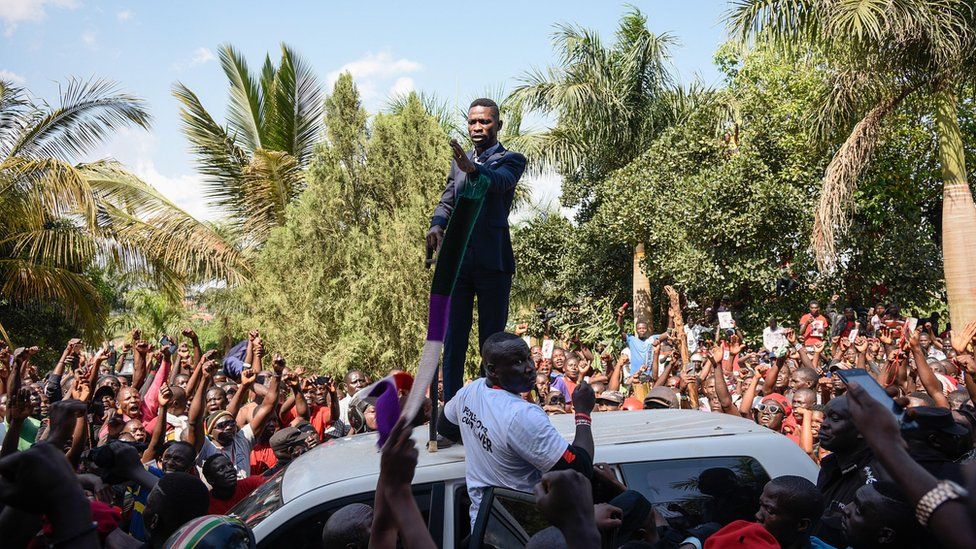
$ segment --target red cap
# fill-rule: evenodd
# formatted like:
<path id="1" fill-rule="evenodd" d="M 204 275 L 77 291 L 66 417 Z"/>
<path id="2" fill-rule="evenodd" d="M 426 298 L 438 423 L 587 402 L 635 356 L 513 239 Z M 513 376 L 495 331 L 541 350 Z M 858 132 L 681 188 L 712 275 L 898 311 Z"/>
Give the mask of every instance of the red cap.
<path id="1" fill-rule="evenodd" d="M 789 418 L 792 414 L 792 409 L 786 397 L 779 393 L 772 393 L 767 395 L 762 398 L 762 402 L 769 400 L 774 400 L 784 411 L 784 416 Z"/>
<path id="2" fill-rule="evenodd" d="M 748 548 L 753 549 L 779 549 L 780 545 L 772 535 L 759 524 L 741 520 L 737 520 L 727 525 L 708 538 L 704 545 L 704 549 Z"/>
<path id="3" fill-rule="evenodd" d="M 635 411 L 644 410 L 643 402 L 633 397 L 629 397 L 624 400 L 622 407 L 620 408 L 624 410 Z"/>

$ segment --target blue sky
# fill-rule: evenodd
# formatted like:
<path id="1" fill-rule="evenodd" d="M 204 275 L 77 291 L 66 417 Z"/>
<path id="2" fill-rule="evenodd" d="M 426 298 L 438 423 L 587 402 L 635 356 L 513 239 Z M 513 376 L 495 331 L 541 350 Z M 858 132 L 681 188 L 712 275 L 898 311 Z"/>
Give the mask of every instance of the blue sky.
<path id="1" fill-rule="evenodd" d="M 270 52 L 275 59 L 280 41 L 291 45 L 312 64 L 323 83 L 330 83 L 341 70 L 351 70 L 369 111 L 380 110 L 391 93 L 413 89 L 434 93 L 446 100 L 464 102 L 486 90 L 511 89 L 525 70 L 553 62 L 550 38 L 555 23 L 572 23 L 596 30 L 609 42 L 625 3 L 571 0 L 474 3 L 433 1 L 398 2 L 366 0 L 305 2 L 191 1 L 0 0 L 0 76 L 28 87 L 35 96 L 56 102 L 59 83 L 72 76 L 108 78 L 149 103 L 154 119 L 152 131 L 126 131 L 95 155 L 116 157 L 194 215 L 211 218 L 218 214 L 205 206 L 187 144 L 179 130 L 178 104 L 169 91 L 178 80 L 196 92 L 210 112 L 222 120 L 225 109 L 226 82 L 214 55 L 218 46 L 226 41 L 241 49 L 253 68 Z M 684 83 L 697 77 L 707 84 L 718 84 L 719 77 L 712 63 L 713 53 L 726 36 L 721 18 L 729 3 L 724 0 L 631 1 L 647 15 L 652 32 L 672 32 L 681 43 L 673 52 L 673 62 Z M 551 199 L 558 191 L 558 179 L 544 178 L 533 183 L 536 199 Z"/>

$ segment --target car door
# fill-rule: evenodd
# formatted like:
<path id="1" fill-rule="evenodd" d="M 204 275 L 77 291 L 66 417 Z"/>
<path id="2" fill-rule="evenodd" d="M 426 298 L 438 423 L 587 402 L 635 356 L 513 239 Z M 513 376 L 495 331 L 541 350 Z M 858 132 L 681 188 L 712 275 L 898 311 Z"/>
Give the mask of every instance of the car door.
<path id="1" fill-rule="evenodd" d="M 482 502 L 468 544 L 469 549 L 498 549 L 523 548 L 533 535 L 550 525 L 535 506 L 535 495 L 503 488 L 491 487 L 484 491 Z"/>

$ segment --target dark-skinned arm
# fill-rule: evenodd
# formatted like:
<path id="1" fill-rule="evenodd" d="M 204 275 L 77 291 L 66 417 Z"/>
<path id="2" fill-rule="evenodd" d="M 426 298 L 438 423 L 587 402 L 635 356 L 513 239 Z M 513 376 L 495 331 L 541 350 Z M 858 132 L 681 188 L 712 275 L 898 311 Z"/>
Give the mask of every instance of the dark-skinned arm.
<path id="1" fill-rule="evenodd" d="M 908 331 L 906 327 L 906 333 L 902 336 L 907 338 L 914 359 L 919 380 L 927 393 L 932 397 L 937 407 L 946 408 L 950 408 L 949 403 L 943 391 L 942 385 L 931 368 L 928 364 L 927 359 L 919 341 L 921 330 L 919 327 L 914 331 Z"/>
<path id="2" fill-rule="evenodd" d="M 252 417 L 250 424 L 252 431 L 256 435 L 261 433 L 266 423 L 271 417 L 273 413 L 279 397 L 279 381 L 285 367 L 285 359 L 280 355 L 276 355 L 273 360 L 272 364 L 274 373 L 269 384 L 267 394 L 264 398 L 261 405 L 257 409 Z"/>
<path id="3" fill-rule="evenodd" d="M 910 505 L 915 506 L 921 498 L 936 486 L 938 480 L 912 458 L 900 433 L 900 427 L 893 414 L 880 403 L 872 398 L 856 381 L 848 387 L 848 399 L 853 420 L 858 430 L 883 466 L 885 471 L 899 487 L 906 497 Z M 942 504 L 930 515 L 927 526 L 929 534 L 935 536 L 945 547 L 960 548 L 970 548 L 976 535 L 969 513 L 966 499 L 955 499 Z M 911 420 L 910 409 L 905 416 Z"/>
<path id="4" fill-rule="evenodd" d="M 145 381 L 148 374 L 147 367 L 147 355 L 153 349 L 146 341 L 139 341 L 135 343 L 133 350 L 133 369 L 132 386 L 137 389 L 141 389 Z"/>
<path id="5" fill-rule="evenodd" d="M 157 409 L 157 420 L 155 425 L 148 445 L 142 456 L 142 462 L 147 463 L 157 458 L 161 453 L 160 451 L 162 444 L 165 440 L 167 425 L 166 417 L 169 404 L 172 398 L 172 393 L 169 385 L 165 385 L 159 389 Z"/>
<path id="6" fill-rule="evenodd" d="M 198 364 L 201 360 L 203 355 L 202 350 L 199 343 L 199 337 L 192 328 L 186 328 L 182 330 L 182 335 L 190 339 L 193 347 L 194 359 L 194 364 Z"/>
<path id="7" fill-rule="evenodd" d="M 756 395 L 758 386 L 760 381 L 763 377 L 762 373 L 757 369 L 756 374 L 754 375 L 747 388 L 740 403 L 739 410 L 740 415 L 751 419 L 752 405 Z"/>
<path id="8" fill-rule="evenodd" d="M 216 370 L 217 365 L 216 361 L 211 360 L 204 363 L 202 371 L 202 376 L 192 400 L 188 414 L 188 421 L 191 427 L 184 434 L 186 442 L 190 443 L 194 448 L 194 453 L 199 454 L 205 440 L 205 436 L 203 423 L 206 409 L 205 394 L 212 380 L 213 374 Z"/>
<path id="9" fill-rule="evenodd" d="M 241 373 L 241 384 L 229 403 L 227 410 L 233 417 L 237 418 L 240 409 L 247 400 L 249 392 L 253 390 L 256 379 L 256 374 L 252 371 L 244 368 Z"/>
<path id="10" fill-rule="evenodd" d="M 723 413 L 740 417 L 741 415 L 739 410 L 734 404 L 725 379 L 724 373 L 721 373 L 721 369 L 715 369 L 713 374 L 714 376 L 716 397 L 719 401 Z"/>

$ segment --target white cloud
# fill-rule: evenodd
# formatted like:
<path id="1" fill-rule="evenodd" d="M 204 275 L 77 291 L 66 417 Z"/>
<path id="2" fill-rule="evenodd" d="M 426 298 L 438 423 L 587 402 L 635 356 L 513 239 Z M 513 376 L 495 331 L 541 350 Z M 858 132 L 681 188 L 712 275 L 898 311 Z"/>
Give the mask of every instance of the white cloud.
<path id="1" fill-rule="evenodd" d="M 327 75 L 328 87 L 332 87 L 342 73 L 349 72 L 352 76 L 363 100 L 368 103 L 380 98 L 380 89 L 388 89 L 391 95 L 409 88 L 413 90 L 414 84 L 413 78 L 403 76 L 422 70 L 424 66 L 420 63 L 406 58 L 395 58 L 388 50 L 377 53 L 368 52 L 363 57 L 347 63 Z"/>
<path id="2" fill-rule="evenodd" d="M 193 53 L 188 61 L 181 61 L 175 62 L 172 66 L 174 70 L 180 71 L 214 61 L 216 60 L 216 56 L 210 49 L 203 47 L 198 47 Z"/>
<path id="3" fill-rule="evenodd" d="M 404 76 L 397 79 L 396 81 L 390 89 L 388 93 L 391 97 L 394 97 L 408 94 L 415 89 L 415 83 L 413 78 Z"/>
<path id="4" fill-rule="evenodd" d="M 96 43 L 97 38 L 97 34 L 92 29 L 87 29 L 81 34 L 81 39 L 84 44 L 89 47 L 94 47 Z"/>
<path id="5" fill-rule="evenodd" d="M 117 12 L 116 16 L 119 22 L 126 22 L 130 20 L 134 17 L 134 13 L 130 10 L 124 10 Z"/>
<path id="6" fill-rule="evenodd" d="M 23 85 L 26 81 L 25 77 L 22 76 L 10 71 L 0 69 L 0 80 L 8 81 L 9 82 L 13 82 L 14 84 Z"/>
<path id="7" fill-rule="evenodd" d="M 159 191 L 176 205 L 199 220 L 215 220 L 221 218 L 221 213 L 208 205 L 203 192 L 205 181 L 198 173 L 161 173 L 152 158 L 159 142 L 154 134 L 136 129 L 123 128 L 117 132 L 116 138 L 99 150 L 95 157 L 112 157 L 123 163 L 126 168 Z"/>
<path id="8" fill-rule="evenodd" d="M 11 36 L 20 22 L 34 22 L 41 21 L 46 15 L 45 5 L 51 5 L 55 7 L 72 9 L 80 5 L 76 0 L 0 0 L 0 20 L 4 21 L 5 36 Z"/>

